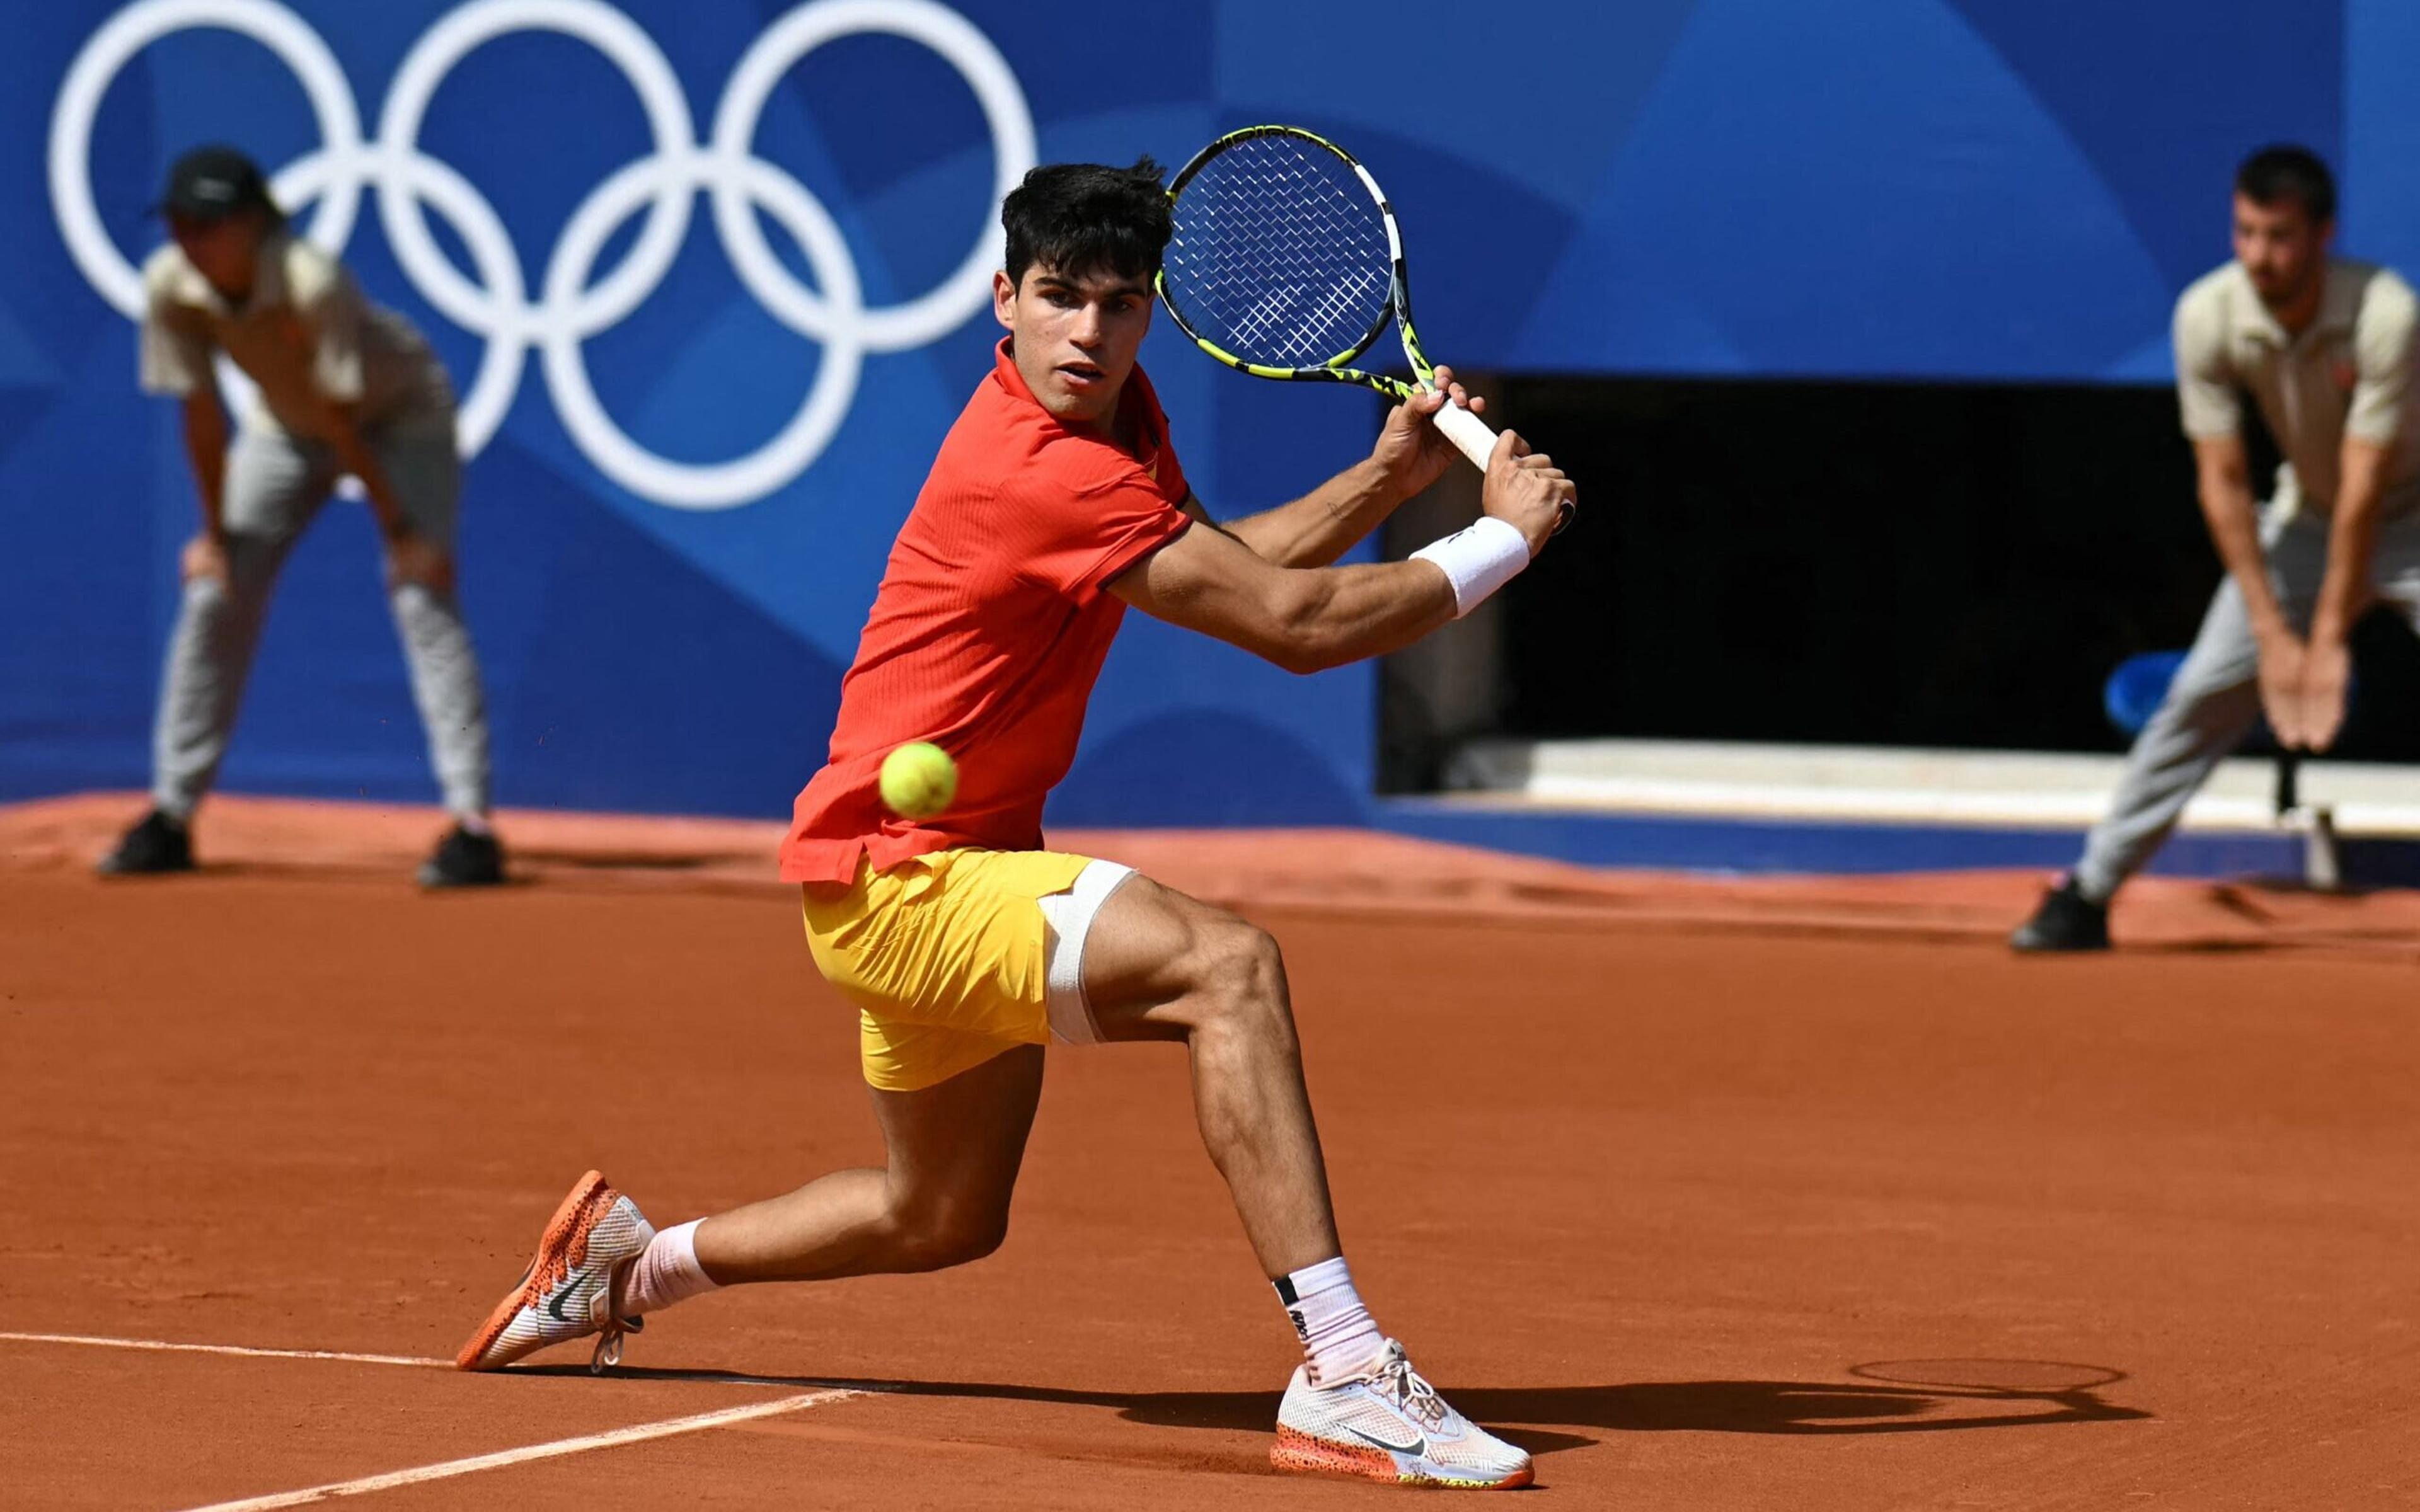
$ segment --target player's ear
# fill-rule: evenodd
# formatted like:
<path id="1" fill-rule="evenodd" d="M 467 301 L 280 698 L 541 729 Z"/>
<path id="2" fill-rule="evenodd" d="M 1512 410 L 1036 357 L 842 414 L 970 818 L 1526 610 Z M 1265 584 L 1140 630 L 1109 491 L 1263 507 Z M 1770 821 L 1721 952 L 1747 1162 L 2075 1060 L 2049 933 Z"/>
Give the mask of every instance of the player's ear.
<path id="1" fill-rule="evenodd" d="M 1001 326 L 1013 330 L 1016 301 L 1016 285 L 1003 269 L 994 272 L 993 288 L 995 317 Z"/>

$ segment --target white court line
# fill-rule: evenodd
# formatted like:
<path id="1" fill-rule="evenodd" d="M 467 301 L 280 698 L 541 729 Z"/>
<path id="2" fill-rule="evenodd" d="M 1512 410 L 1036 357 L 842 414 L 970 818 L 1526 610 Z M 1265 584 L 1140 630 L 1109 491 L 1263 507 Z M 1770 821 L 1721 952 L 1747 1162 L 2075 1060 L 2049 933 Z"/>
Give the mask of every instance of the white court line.
<path id="1" fill-rule="evenodd" d="M 170 1352 L 189 1352 L 244 1357 L 318 1360 L 454 1369 L 454 1362 L 433 1358 L 351 1352 L 261 1348 L 114 1337 L 13 1332 L 0 1332 L 0 1342 L 43 1343 Z"/>
<path id="2" fill-rule="evenodd" d="M 55 1344 L 146 1351 L 185 1352 L 239 1357 L 329 1361 L 457 1370 L 457 1363 L 448 1359 L 355 1352 L 252 1347 L 121 1337 L 0 1331 L 0 1342 Z M 653 1379 L 761 1388 L 810 1384 L 812 1380 L 760 1377 L 739 1372 L 682 1371 L 655 1373 Z M 849 1388 L 859 1394 L 876 1394 L 888 1388 L 861 1385 Z M 632 1374 L 646 1380 L 649 1374 L 642 1369 Z M 626 1379 L 609 1371 L 607 1379 Z M 493 1374 L 512 1375 L 521 1372 L 508 1370 Z"/>
<path id="3" fill-rule="evenodd" d="M 462 1475 L 537 1460 L 710 1429 L 732 1424 L 787 1413 L 862 1395 L 855 1391 L 833 1389 L 538 1444 L 262 1497 L 213 1504 L 191 1512 L 260 1512 Z"/>

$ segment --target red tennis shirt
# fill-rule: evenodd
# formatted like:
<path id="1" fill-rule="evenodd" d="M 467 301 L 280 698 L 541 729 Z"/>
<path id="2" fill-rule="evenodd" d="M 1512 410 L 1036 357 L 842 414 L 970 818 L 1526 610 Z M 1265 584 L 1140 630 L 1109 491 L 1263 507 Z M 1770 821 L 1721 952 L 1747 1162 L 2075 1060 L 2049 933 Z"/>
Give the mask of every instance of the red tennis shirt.
<path id="1" fill-rule="evenodd" d="M 877 872 L 941 848 L 1039 849 L 1044 799 L 1072 766 L 1088 701 L 1125 608 L 1101 586 L 1188 527 L 1181 506 L 1188 492 L 1153 387 L 1138 366 L 1120 399 L 1140 440 L 1139 458 L 1104 437 L 1062 425 L 1032 396 L 1002 340 L 993 367 L 949 432 L 893 548 L 842 695 L 828 764 L 800 792 L 781 856 L 784 881 L 850 882 L 863 856 Z M 945 814 L 919 823 L 889 814 L 878 798 L 878 766 L 892 748 L 916 739 L 939 744 L 960 766 L 956 798 Z"/>

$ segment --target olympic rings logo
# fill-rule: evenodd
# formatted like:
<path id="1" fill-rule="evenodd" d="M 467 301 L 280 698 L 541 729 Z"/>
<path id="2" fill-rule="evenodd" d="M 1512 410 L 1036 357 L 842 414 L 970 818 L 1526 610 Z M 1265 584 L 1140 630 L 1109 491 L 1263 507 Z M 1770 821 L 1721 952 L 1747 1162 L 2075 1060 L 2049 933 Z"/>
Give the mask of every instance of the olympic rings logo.
<path id="1" fill-rule="evenodd" d="M 923 347 L 959 326 L 986 303 L 997 254 L 986 214 L 967 260 L 927 293 L 885 307 L 865 304 L 855 260 L 829 209 L 788 172 L 752 155 L 757 123 L 779 79 L 817 46 L 852 34 L 883 33 L 921 43 L 953 66 L 972 89 L 993 140 L 996 205 L 1036 162 L 1035 130 L 1023 91 L 1004 58 L 982 32 L 939 0 L 807 0 L 768 25 L 738 62 L 700 144 L 677 76 L 648 33 L 605 0 L 471 0 L 441 18 L 414 45 L 394 77 L 373 142 L 365 140 L 352 89 L 326 41 L 278 0 L 136 0 L 94 33 L 69 68 L 52 115 L 48 164 L 53 205 L 70 254 L 96 291 L 129 317 L 143 315 L 143 278 L 104 230 L 91 190 L 90 143 L 101 99 L 125 65 L 150 43 L 186 28 L 223 27 L 266 44 L 297 76 L 317 118 L 323 144 L 271 176 L 281 204 L 318 203 L 304 234 L 339 255 L 352 230 L 365 188 L 376 187 L 382 229 L 406 274 L 443 317 L 488 342 L 459 418 L 463 454 L 474 455 L 500 428 L 534 348 L 564 427 L 595 467 L 632 493 L 665 506 L 708 511 L 752 502 L 793 482 L 823 453 L 850 409 L 864 355 Z M 655 291 L 679 252 L 700 193 L 743 286 L 784 326 L 822 346 L 817 372 L 795 417 L 755 453 L 714 465 L 674 462 L 640 447 L 607 414 L 589 378 L 582 344 L 625 319 Z M 490 204 L 453 167 L 418 150 L 417 138 L 431 98 L 460 59 L 494 38 L 520 31 L 555 31 L 588 44 L 618 67 L 639 95 L 655 151 L 614 171 L 574 209 L 551 253 L 533 301 L 512 239 Z M 817 286 L 810 287 L 784 269 L 755 217 L 760 208 L 796 239 Z M 598 255 L 616 231 L 644 208 L 646 218 L 630 249 L 602 282 L 590 283 Z M 437 244 L 423 202 L 445 218 L 466 249 L 478 276 L 466 278 Z"/>

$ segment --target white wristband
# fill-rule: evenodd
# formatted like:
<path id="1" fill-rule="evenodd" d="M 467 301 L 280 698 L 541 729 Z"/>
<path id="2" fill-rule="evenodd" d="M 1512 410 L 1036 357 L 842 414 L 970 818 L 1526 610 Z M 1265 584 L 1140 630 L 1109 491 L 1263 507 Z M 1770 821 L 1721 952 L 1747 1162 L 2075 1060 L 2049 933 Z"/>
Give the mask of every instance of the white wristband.
<path id="1" fill-rule="evenodd" d="M 1466 615 L 1529 564 L 1531 554 L 1527 539 L 1515 526 L 1496 517 L 1483 517 L 1464 530 L 1441 538 L 1413 553 L 1413 560 L 1428 561 L 1445 573 L 1454 592 L 1457 620 Z"/>

